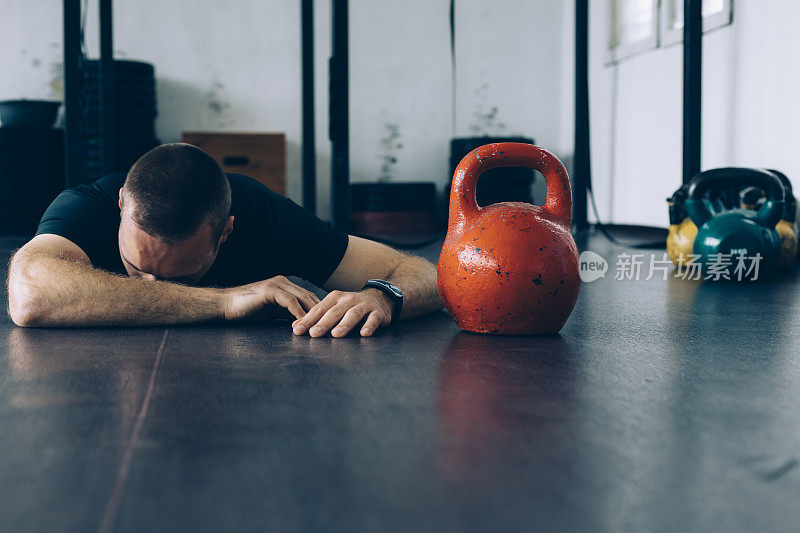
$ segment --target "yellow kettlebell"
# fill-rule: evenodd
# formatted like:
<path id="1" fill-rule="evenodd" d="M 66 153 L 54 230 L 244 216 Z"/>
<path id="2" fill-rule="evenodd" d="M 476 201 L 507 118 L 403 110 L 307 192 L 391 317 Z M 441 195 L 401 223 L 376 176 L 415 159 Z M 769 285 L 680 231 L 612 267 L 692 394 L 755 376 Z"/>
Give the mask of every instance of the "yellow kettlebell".
<path id="1" fill-rule="evenodd" d="M 688 187 L 688 183 L 680 188 L 668 199 L 670 225 L 666 245 L 668 255 L 674 264 L 680 268 L 684 267 L 690 260 L 693 252 L 693 244 L 698 231 L 696 226 L 687 215 L 684 204 L 686 198 Z"/>

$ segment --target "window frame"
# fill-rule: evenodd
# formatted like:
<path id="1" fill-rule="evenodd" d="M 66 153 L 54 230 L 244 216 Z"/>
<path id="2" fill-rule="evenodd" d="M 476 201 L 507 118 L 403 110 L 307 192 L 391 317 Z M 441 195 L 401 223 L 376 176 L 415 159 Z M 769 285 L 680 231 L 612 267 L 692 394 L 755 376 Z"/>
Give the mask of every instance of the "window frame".
<path id="1" fill-rule="evenodd" d="M 670 27 L 670 12 L 677 2 L 681 2 L 684 0 L 652 0 L 653 17 L 652 32 L 650 37 L 633 43 L 621 44 L 613 44 L 617 36 L 616 27 L 616 11 L 618 3 L 626 0 L 609 0 L 610 29 L 605 64 L 612 65 L 639 54 L 648 50 L 671 46 L 683 42 L 683 27 Z M 733 24 L 734 0 L 723 0 L 722 10 L 711 15 L 703 16 L 703 34 Z"/>
<path id="2" fill-rule="evenodd" d="M 612 0 L 609 2 L 610 28 L 611 30 L 608 42 L 607 51 L 606 64 L 613 64 L 648 50 L 657 48 L 659 44 L 659 23 L 660 17 L 659 0 L 651 0 L 651 8 L 653 13 L 651 27 L 651 35 L 644 39 L 632 43 L 618 44 L 614 42 L 617 36 L 616 23 L 617 25 L 616 11 L 618 2 L 623 0 Z"/>
<path id="3" fill-rule="evenodd" d="M 669 26 L 670 20 L 670 8 L 676 3 L 684 0 L 660 0 L 659 16 L 660 42 L 661 46 L 665 47 L 683 42 L 683 27 L 678 28 Z M 722 0 L 723 4 L 722 10 L 711 15 L 703 16 L 703 20 L 702 25 L 704 34 L 716 29 L 732 24 L 733 20 L 733 0 Z"/>

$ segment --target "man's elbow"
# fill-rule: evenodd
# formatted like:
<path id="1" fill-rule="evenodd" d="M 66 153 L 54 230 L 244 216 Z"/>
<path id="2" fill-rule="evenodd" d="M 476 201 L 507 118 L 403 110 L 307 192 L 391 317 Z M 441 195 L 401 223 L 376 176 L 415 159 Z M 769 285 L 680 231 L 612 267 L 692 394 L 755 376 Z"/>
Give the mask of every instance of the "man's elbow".
<path id="1" fill-rule="evenodd" d="M 12 261 L 9 269 L 8 288 L 8 312 L 15 325 L 23 327 L 31 327 L 44 325 L 45 319 L 42 306 L 42 299 L 37 296 L 36 284 L 31 262 L 28 258 L 15 257 Z"/>
<path id="2" fill-rule="evenodd" d="M 14 324 L 21 327 L 34 327 L 42 324 L 41 316 L 35 312 L 34 307 L 27 302 L 17 303 L 10 299 L 9 304 L 9 314 Z"/>

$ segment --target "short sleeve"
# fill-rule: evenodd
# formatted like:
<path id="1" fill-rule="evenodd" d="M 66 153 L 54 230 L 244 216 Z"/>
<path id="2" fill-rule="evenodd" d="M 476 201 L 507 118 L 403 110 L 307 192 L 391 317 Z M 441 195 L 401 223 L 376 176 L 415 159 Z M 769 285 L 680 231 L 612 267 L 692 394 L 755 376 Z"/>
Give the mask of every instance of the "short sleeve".
<path id="1" fill-rule="evenodd" d="M 85 252 L 95 267 L 117 270 L 116 236 L 119 225 L 119 208 L 106 191 L 95 184 L 83 185 L 63 191 L 49 206 L 41 218 L 36 234 L 54 234 L 69 239 Z"/>
<path id="2" fill-rule="evenodd" d="M 284 255 L 284 266 L 287 275 L 293 275 L 304 279 L 322 287 L 338 266 L 345 254 L 349 240 L 348 234 L 336 229 L 285 197 L 279 197 L 275 202 L 275 237 L 278 247 Z"/>
<path id="3" fill-rule="evenodd" d="M 89 223 L 94 214 L 93 202 L 85 196 L 74 190 L 68 190 L 62 192 L 50 205 L 41 218 L 36 234 L 55 234 L 66 238 L 84 248 L 81 244 L 86 244 L 90 238 Z"/>

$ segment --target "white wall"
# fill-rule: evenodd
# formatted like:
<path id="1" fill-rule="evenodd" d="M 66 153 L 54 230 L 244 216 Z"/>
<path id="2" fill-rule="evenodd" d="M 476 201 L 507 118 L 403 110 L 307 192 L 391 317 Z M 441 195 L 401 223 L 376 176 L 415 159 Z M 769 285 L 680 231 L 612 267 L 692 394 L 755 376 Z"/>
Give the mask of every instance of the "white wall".
<path id="1" fill-rule="evenodd" d="M 572 150 L 574 2 L 538 0 L 457 0 L 456 27 L 457 67 L 456 106 L 452 105 L 447 1 L 351 0 L 351 180 L 436 181 L 441 187 L 448 179 L 448 138 L 455 135 L 528 135 L 569 162 Z M 182 130 L 283 131 L 288 139 L 288 195 L 300 198 L 300 47 L 298 2 L 276 0 L 221 2 L 210 0 L 115 0 L 116 56 L 151 61 L 156 65 L 160 114 L 156 128 L 163 143 L 178 140 Z M 610 0 L 590 1 L 590 70 L 593 176 L 601 219 L 621 223 L 666 224 L 666 198 L 681 181 L 682 44 L 659 48 L 609 66 L 605 64 Z M 733 25 L 709 33 L 704 38 L 702 168 L 726 165 L 770 166 L 785 170 L 800 188 L 800 102 L 796 96 L 800 87 L 800 36 L 793 26 L 800 17 L 800 3 L 793 0 L 736 0 Z M 61 98 L 61 0 L 3 0 L 0 98 Z M 328 218 L 330 149 L 327 137 L 327 58 L 330 52 L 329 0 L 316 0 L 316 82 L 319 215 Z M 96 0 L 90 0 L 87 36 L 90 55 L 96 54 Z"/>
<path id="2" fill-rule="evenodd" d="M 601 220 L 622 223 L 639 223 L 663 226 L 667 224 L 666 198 L 681 184 L 682 118 L 682 44 L 659 48 L 624 60 L 615 66 L 606 66 L 604 51 L 608 41 L 609 0 L 590 3 L 591 36 L 590 79 L 591 92 L 593 175 Z M 800 86 L 800 70 L 796 59 L 800 54 L 800 40 L 794 24 L 800 17 L 800 3 L 793 0 L 735 0 L 733 24 L 706 34 L 703 43 L 703 96 L 702 169 L 724 166 L 770 166 L 787 172 L 796 187 L 800 187 L 800 103 L 796 95 Z"/>
<path id="3" fill-rule="evenodd" d="M 220 2 L 213 0 L 114 0 L 115 49 L 117 57 L 150 61 L 157 67 L 159 115 L 156 129 L 162 142 L 178 141 L 183 130 L 254 131 L 283 131 L 288 137 L 288 195 L 297 200 L 301 197 L 299 1 L 278 0 Z M 448 1 L 350 0 L 351 71 L 351 168 L 353 181 L 436 181 L 442 188 L 448 179 L 449 140 L 453 133 Z M 527 135 L 562 156 L 571 150 L 570 123 L 562 128 L 562 115 L 572 102 L 563 98 L 562 28 L 566 3 L 543 0 L 457 0 L 457 92 L 455 130 L 456 135 Z M 61 0 L 4 0 L 0 28 L 5 46 L 0 49 L 0 98 L 61 98 Z M 319 215 L 328 218 L 330 149 L 327 137 L 327 59 L 330 53 L 330 0 L 316 0 L 316 83 Z M 88 1 L 87 43 L 90 56 L 97 56 L 96 0 Z"/>
<path id="4" fill-rule="evenodd" d="M 560 116 L 562 101 L 562 47 L 563 3 L 546 0 L 510 1 L 469 1 L 457 0 L 456 25 L 457 71 L 457 104 L 456 131 L 458 136 L 491 135 L 525 135 L 535 137 L 536 143 L 556 152 L 568 151 L 572 144 L 562 145 Z"/>
<path id="5" fill-rule="evenodd" d="M 0 50 L 0 99 L 13 99 L 25 97 L 32 99 L 59 99 L 63 98 L 62 73 L 62 9 L 61 2 L 56 0 L 3 0 L 2 5 L 3 14 L 0 18 L 0 33 L 3 45 Z"/>

